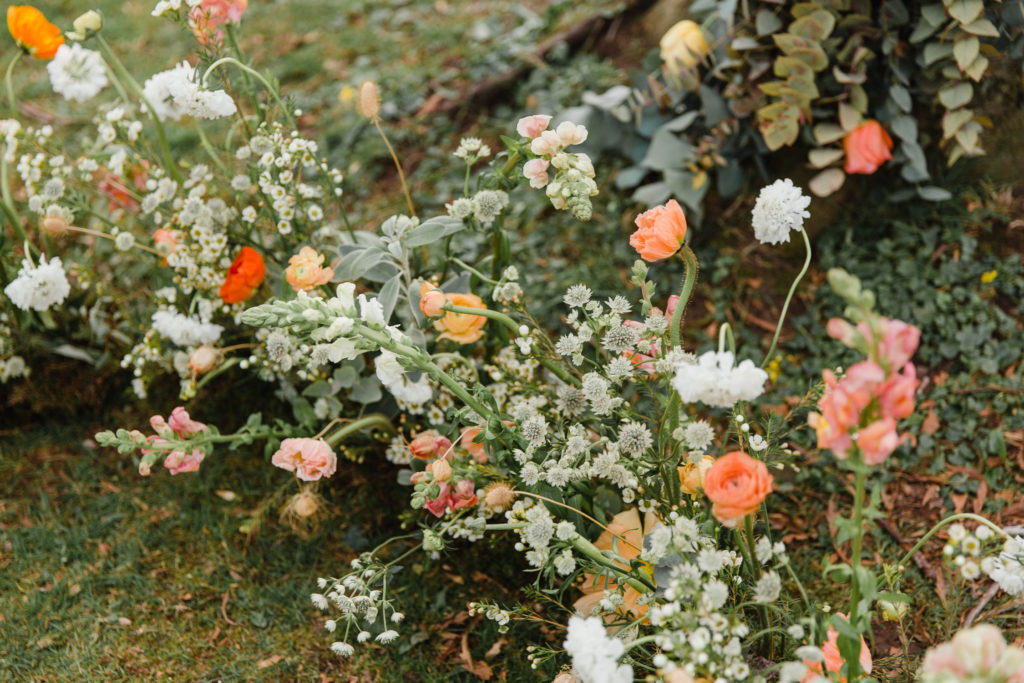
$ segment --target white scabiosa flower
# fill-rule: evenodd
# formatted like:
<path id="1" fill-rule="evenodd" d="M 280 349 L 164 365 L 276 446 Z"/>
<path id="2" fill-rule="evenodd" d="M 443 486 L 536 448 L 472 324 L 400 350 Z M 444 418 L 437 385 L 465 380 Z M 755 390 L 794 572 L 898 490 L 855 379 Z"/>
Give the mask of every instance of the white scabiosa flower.
<path id="1" fill-rule="evenodd" d="M 17 277 L 7 285 L 4 291 L 17 308 L 24 310 L 43 311 L 63 302 L 70 292 L 70 285 L 67 280 L 60 257 L 55 257 L 47 262 L 45 255 L 41 255 L 37 267 L 27 258 L 22 260 L 22 268 Z"/>
<path id="2" fill-rule="evenodd" d="M 108 80 L 105 66 L 101 56 L 98 52 L 84 48 L 78 43 L 60 45 L 53 59 L 46 65 L 53 90 L 68 100 L 82 102 L 92 98 L 108 85 Z"/>
<path id="3" fill-rule="evenodd" d="M 578 616 L 573 616 L 569 619 L 567 634 L 564 646 L 572 658 L 573 674 L 583 683 L 630 683 L 634 680 L 632 666 L 618 664 L 618 659 L 625 653 L 625 646 L 621 640 L 608 636 L 602 620 L 597 617 L 582 618 Z"/>
<path id="4" fill-rule="evenodd" d="M 185 60 L 172 69 L 155 74 L 144 83 L 143 94 L 148 102 L 152 105 L 159 119 L 178 120 L 186 115 L 204 119 L 213 119 L 233 115 L 236 111 L 236 106 L 232 98 L 223 90 L 208 91 L 200 85 L 200 77 L 195 68 Z"/>
<path id="5" fill-rule="evenodd" d="M 806 210 L 812 200 L 803 194 L 800 188 L 795 186 L 789 178 L 778 180 L 762 189 L 758 196 L 752 214 L 752 221 L 756 238 L 763 244 L 774 244 L 789 242 L 791 231 L 803 229 L 803 220 L 811 215 Z"/>

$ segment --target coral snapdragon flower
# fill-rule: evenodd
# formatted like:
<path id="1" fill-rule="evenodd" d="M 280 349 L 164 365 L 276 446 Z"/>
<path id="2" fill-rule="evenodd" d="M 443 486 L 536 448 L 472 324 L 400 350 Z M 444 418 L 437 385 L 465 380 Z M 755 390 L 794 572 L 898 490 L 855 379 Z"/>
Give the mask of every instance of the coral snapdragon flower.
<path id="1" fill-rule="evenodd" d="M 9 6 L 7 12 L 7 20 L 9 31 L 19 47 L 29 54 L 39 59 L 49 60 L 54 57 L 59 47 L 64 44 L 64 39 L 59 28 L 48 21 L 40 10 L 32 6 Z"/>
<path id="2" fill-rule="evenodd" d="M 239 303 L 250 298 L 262 282 L 265 276 L 266 270 L 264 260 L 260 253 L 249 247 L 243 247 L 231 266 L 219 293 L 224 302 L 230 304 Z"/>

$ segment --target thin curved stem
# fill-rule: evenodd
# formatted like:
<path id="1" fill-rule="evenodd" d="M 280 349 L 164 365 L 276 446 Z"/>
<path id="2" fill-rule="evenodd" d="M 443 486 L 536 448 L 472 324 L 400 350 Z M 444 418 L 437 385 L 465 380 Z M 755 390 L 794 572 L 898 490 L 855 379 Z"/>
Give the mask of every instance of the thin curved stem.
<path id="1" fill-rule="evenodd" d="M 9 64 L 6 70 L 5 77 L 5 84 L 11 118 L 18 119 L 18 112 L 16 99 L 13 86 L 13 71 L 14 67 L 24 54 L 23 50 L 19 49 Z"/>
<path id="2" fill-rule="evenodd" d="M 66 230 L 73 232 L 78 232 L 110 240 L 116 242 L 116 237 L 101 231 L 75 226 L 67 226 Z M 153 254 L 161 258 L 165 257 L 165 254 L 153 248 L 134 242 L 133 247 Z"/>
<path id="3" fill-rule="evenodd" d="M 291 113 L 282 100 L 276 89 L 272 86 L 262 74 L 242 63 L 237 59 L 233 57 L 224 57 L 212 63 L 205 71 L 202 80 L 203 88 L 207 87 L 209 77 L 213 70 L 223 64 L 230 64 L 235 66 L 245 73 L 250 74 L 258 80 L 267 90 L 271 96 L 281 109 L 291 128 L 296 129 L 296 123 Z"/>
<path id="4" fill-rule="evenodd" d="M 850 624 L 857 629 L 861 591 L 859 572 L 861 565 L 862 542 L 864 533 L 863 522 L 863 500 L 865 491 L 867 472 L 862 465 L 856 471 L 853 523 L 854 530 L 852 541 L 851 559 L 852 573 L 850 607 L 848 611 Z M 855 659 L 847 662 L 850 680 L 859 680 L 860 668 L 859 660 Z"/>
<path id="5" fill-rule="evenodd" d="M 407 185 L 406 180 L 402 166 L 391 144 L 381 126 L 377 117 L 373 117 L 372 121 L 383 140 L 390 154 L 398 172 L 400 181 L 409 210 L 412 217 L 416 216 L 415 209 Z"/>
<path id="6" fill-rule="evenodd" d="M 808 270 L 811 262 L 812 250 L 808 236 L 805 230 L 801 229 L 799 232 L 803 238 L 806 249 L 806 257 L 802 268 L 796 277 L 791 286 L 783 306 L 771 344 L 761 363 L 761 367 L 764 367 L 770 360 L 777 344 L 785 318 L 787 314 L 788 308 L 798 285 Z"/>
<path id="7" fill-rule="evenodd" d="M 604 525 L 591 516 L 576 508 L 569 505 L 542 495 L 526 491 L 516 490 L 513 493 L 536 498 L 573 511 L 592 522 L 604 530 L 609 532 L 610 534 L 639 552 L 643 551 L 642 547 L 638 547 L 623 536 L 614 532 L 608 527 Z"/>
<path id="8" fill-rule="evenodd" d="M 244 57 L 237 39 L 234 22 L 229 22 L 225 27 L 229 43 L 235 55 L 239 61 L 243 61 Z M 260 119 L 265 119 L 265 113 L 262 106 L 257 96 L 249 74 L 245 73 L 244 78 L 249 96 L 253 103 L 258 113 Z"/>
<path id="9" fill-rule="evenodd" d="M 982 523 L 1004 538 L 1010 536 L 1004 530 L 987 519 L 981 516 L 970 513 L 958 513 L 939 521 L 936 525 L 931 528 L 901 559 L 896 566 L 904 566 L 923 545 L 940 529 L 950 523 L 962 519 L 968 519 Z"/>
<path id="10" fill-rule="evenodd" d="M 206 135 L 198 121 L 196 121 L 195 126 L 199 136 L 201 143 L 208 155 L 211 159 L 223 173 L 227 174 L 229 170 L 227 166 L 216 152 Z"/>
<path id="11" fill-rule="evenodd" d="M 336 446 L 347 437 L 366 428 L 376 426 L 389 433 L 394 433 L 395 429 L 390 419 L 380 413 L 375 413 L 361 418 L 354 421 L 330 435 L 325 441 L 332 446 Z"/>
<path id="12" fill-rule="evenodd" d="M 723 323 L 719 331 L 718 348 L 719 353 L 722 353 L 725 349 L 725 344 L 727 340 L 729 343 L 730 350 L 735 356 L 736 348 L 735 338 L 730 324 L 728 322 Z"/>
<path id="13" fill-rule="evenodd" d="M 6 143 L 1 151 L 0 149 L 0 197 L 2 197 L 2 201 L 0 205 L 5 216 L 12 226 L 19 241 L 28 244 L 28 237 L 20 218 L 14 205 L 12 194 L 10 188 L 8 167 L 7 160 L 7 149 Z"/>
<path id="14" fill-rule="evenodd" d="M 516 335 L 519 335 L 519 325 L 508 316 L 500 312 L 485 308 L 477 308 L 454 305 L 454 304 L 447 303 L 443 306 L 443 310 L 457 314 L 478 316 L 493 319 L 499 322 L 505 326 Z"/>
<path id="15" fill-rule="evenodd" d="M 683 284 L 672 317 L 670 327 L 670 347 L 675 348 L 680 346 L 680 329 L 683 318 L 683 314 L 691 296 L 697 277 L 699 268 L 695 254 L 687 245 L 682 245 L 679 252 L 684 262 L 686 269 Z"/>

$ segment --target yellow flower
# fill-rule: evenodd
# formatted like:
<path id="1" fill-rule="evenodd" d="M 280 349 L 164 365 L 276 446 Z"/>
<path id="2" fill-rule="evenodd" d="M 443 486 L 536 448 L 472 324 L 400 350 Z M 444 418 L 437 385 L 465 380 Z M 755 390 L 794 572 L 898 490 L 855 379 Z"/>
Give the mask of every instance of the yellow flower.
<path id="1" fill-rule="evenodd" d="M 782 356 L 775 356 L 766 368 L 769 378 L 772 383 L 776 382 L 781 372 L 781 368 Z"/>
<path id="2" fill-rule="evenodd" d="M 669 66 L 677 69 L 681 67 L 692 68 L 710 51 L 710 47 L 704 36 L 702 29 L 694 22 L 690 20 L 683 20 L 672 26 L 661 38 L 660 44 L 662 60 Z"/>
<path id="3" fill-rule="evenodd" d="M 995 280 L 998 274 L 998 270 L 992 270 L 982 274 L 981 279 L 981 283 L 988 284 Z"/>
<path id="4" fill-rule="evenodd" d="M 338 98 L 342 104 L 347 105 L 353 101 L 357 93 L 356 89 L 350 85 L 346 85 L 340 90 Z"/>

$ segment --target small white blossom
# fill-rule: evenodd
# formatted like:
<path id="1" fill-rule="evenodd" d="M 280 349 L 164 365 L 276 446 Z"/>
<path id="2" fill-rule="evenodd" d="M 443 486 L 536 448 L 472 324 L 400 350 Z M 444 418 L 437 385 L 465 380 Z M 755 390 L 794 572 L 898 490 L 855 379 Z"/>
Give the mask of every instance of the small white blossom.
<path id="1" fill-rule="evenodd" d="M 811 215 L 806 210 L 812 200 L 803 194 L 800 188 L 796 187 L 790 179 L 780 179 L 762 189 L 756 201 L 752 216 L 752 220 L 756 238 L 763 244 L 775 244 L 789 241 L 791 231 L 803 229 L 803 221 Z"/>

